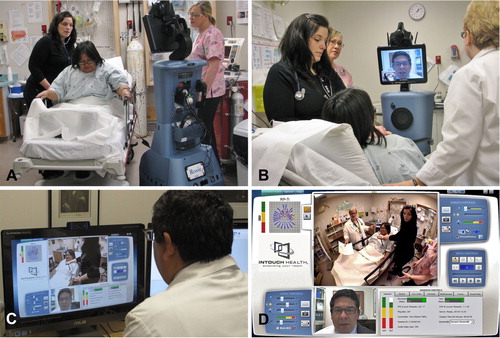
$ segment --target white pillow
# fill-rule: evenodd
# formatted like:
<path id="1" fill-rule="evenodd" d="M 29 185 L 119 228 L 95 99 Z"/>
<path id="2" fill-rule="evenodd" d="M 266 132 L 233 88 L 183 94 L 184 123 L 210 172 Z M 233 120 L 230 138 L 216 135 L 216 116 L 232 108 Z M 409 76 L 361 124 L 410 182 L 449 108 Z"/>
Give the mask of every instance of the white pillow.
<path id="1" fill-rule="evenodd" d="M 363 185 L 367 184 L 380 185 L 360 146 L 353 134 L 351 126 L 347 124 L 337 124 L 322 120 L 308 120 L 304 121 L 293 121 L 280 124 L 254 139 L 252 143 L 253 185 L 278 185 L 286 169 L 314 185 Z M 260 181 L 264 169 L 268 179 Z M 331 161 L 331 167 L 327 164 Z"/>

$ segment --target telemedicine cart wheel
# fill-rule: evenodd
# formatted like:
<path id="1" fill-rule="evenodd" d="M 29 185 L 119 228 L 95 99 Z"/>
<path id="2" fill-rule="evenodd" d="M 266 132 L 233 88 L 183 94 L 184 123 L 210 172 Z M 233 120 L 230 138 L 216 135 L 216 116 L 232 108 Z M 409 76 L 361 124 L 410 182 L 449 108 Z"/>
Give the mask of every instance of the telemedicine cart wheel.
<path id="1" fill-rule="evenodd" d="M 398 108 L 393 111 L 393 112 L 391 116 L 391 121 L 394 126 L 395 127 L 400 130 L 404 130 L 409 129 L 413 122 L 413 116 L 411 112 L 407 109 L 405 108 Z"/>

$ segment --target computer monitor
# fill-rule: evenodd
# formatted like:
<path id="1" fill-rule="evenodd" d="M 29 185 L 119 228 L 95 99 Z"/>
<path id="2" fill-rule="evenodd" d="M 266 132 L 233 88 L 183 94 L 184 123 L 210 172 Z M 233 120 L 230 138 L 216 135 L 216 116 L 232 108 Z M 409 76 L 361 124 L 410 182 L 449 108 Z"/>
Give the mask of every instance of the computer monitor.
<path id="1" fill-rule="evenodd" d="M 416 83 L 427 83 L 427 77 L 426 50 L 425 44 L 418 44 L 405 47 L 378 47 L 377 50 L 380 83 L 383 85 L 402 84 L 406 85 Z"/>
<path id="2" fill-rule="evenodd" d="M 56 330 L 60 334 L 66 335 L 95 330 L 91 325 L 112 320 L 124 319 L 125 314 L 141 302 L 144 298 L 144 226 L 140 224 L 128 224 L 126 225 L 100 226 L 92 227 L 87 230 L 70 230 L 63 228 L 28 229 L 16 230 L 3 230 L 1 234 L 6 326 L 7 335 L 24 335 L 36 332 L 44 332 Z"/>
<path id="3" fill-rule="evenodd" d="M 235 260 L 240 269 L 246 273 L 248 273 L 248 226 L 247 219 L 243 221 L 235 221 L 233 232 L 233 241 L 231 255 Z M 147 268 L 146 274 L 146 279 L 150 283 L 146 282 L 146 293 L 147 297 L 155 295 L 166 290 L 168 286 L 160 275 L 154 259 L 153 247 L 150 243 L 149 246 L 147 256 L 147 262 L 150 262 Z"/>

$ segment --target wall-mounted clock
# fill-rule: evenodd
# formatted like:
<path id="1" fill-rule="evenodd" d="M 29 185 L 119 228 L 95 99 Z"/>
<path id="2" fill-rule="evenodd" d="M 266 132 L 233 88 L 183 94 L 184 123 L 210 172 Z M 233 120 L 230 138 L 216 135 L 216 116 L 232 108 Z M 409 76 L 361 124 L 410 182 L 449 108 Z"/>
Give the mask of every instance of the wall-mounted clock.
<path id="1" fill-rule="evenodd" d="M 426 12 L 424 5 L 420 3 L 415 3 L 411 5 L 409 9 L 409 16 L 414 20 L 421 20 L 425 15 L 425 10 Z"/>

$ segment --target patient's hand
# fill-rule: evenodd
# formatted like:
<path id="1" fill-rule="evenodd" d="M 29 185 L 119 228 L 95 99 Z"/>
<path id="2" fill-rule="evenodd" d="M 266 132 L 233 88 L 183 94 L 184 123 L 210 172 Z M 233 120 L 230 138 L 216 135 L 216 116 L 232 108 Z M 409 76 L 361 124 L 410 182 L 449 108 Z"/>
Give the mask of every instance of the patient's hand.
<path id="1" fill-rule="evenodd" d="M 380 235 L 376 238 L 381 239 L 385 239 L 383 240 L 389 239 L 389 235 Z"/>
<path id="2" fill-rule="evenodd" d="M 48 89 L 48 90 L 43 91 L 39 93 L 36 97 L 36 98 L 47 99 L 47 98 L 53 101 L 58 101 L 58 97 L 56 93 L 52 90 Z"/>
<path id="3" fill-rule="evenodd" d="M 344 239 L 344 244 L 346 245 L 350 242 L 349 239 Z"/>
<path id="4" fill-rule="evenodd" d="M 130 89 L 129 89 L 128 85 L 121 85 L 116 91 L 122 98 L 122 100 L 125 100 L 125 98 L 130 99 L 131 97 Z"/>

